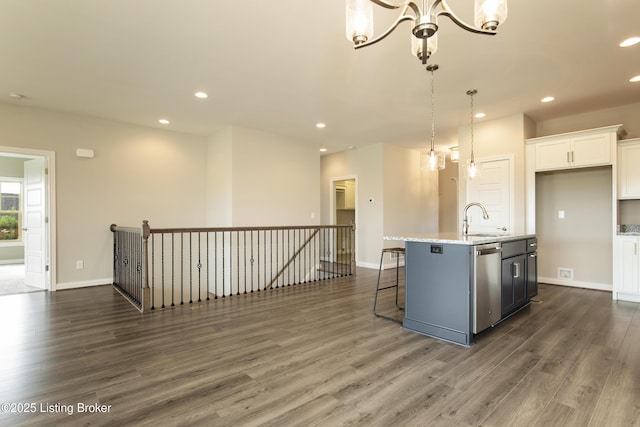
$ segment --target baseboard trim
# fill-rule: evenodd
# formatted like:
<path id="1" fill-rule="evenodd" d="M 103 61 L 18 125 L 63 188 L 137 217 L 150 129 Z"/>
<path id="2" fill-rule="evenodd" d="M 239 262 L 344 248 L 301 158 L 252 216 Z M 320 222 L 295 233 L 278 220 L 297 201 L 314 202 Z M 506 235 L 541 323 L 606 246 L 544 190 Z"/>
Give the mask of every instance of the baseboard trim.
<path id="1" fill-rule="evenodd" d="M 57 283 L 56 290 L 61 290 L 74 289 L 88 287 L 107 285 L 111 285 L 114 279 L 111 278 L 107 278 L 103 279 L 99 279 L 87 281 L 72 282 L 62 283 Z"/>
<path id="2" fill-rule="evenodd" d="M 558 285 L 581 288 L 604 291 L 613 292 L 612 284 L 605 284 L 601 283 L 587 282 L 568 280 L 564 280 L 555 278 L 545 277 L 540 277 L 539 275 L 538 280 L 539 283 L 545 283 L 549 284 Z"/>
<path id="3" fill-rule="evenodd" d="M 622 292 L 614 292 L 613 295 L 613 299 L 616 300 L 621 301 L 625 301 L 637 303 L 640 303 L 640 295 L 631 294 L 627 294 Z"/>

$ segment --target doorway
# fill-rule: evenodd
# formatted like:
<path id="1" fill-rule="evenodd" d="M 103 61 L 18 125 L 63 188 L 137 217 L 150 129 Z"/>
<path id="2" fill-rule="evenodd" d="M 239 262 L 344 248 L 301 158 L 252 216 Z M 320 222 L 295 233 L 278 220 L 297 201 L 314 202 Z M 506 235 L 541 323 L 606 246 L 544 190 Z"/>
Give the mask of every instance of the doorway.
<path id="1" fill-rule="evenodd" d="M 357 190 L 355 177 L 345 177 L 332 180 L 332 225 L 356 225 L 356 203 L 357 199 L 356 194 Z M 353 255 L 351 245 L 345 235 L 343 238 L 338 238 L 333 244 L 335 257 L 333 261 L 340 263 L 350 263 Z"/>
<path id="2" fill-rule="evenodd" d="M 55 254 L 52 236 L 55 231 L 54 205 L 55 171 L 55 152 L 7 147 L 0 147 L 0 181 L 13 184 L 0 187 L 0 197 L 2 201 L 0 212 L 0 295 L 12 294 L 55 289 L 54 261 Z"/>

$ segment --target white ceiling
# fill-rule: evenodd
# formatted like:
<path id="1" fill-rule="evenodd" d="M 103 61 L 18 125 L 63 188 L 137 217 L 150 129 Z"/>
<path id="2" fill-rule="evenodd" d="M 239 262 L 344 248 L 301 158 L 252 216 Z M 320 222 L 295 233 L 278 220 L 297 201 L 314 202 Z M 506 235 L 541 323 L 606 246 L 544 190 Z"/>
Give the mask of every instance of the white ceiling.
<path id="1" fill-rule="evenodd" d="M 430 136 L 430 74 L 410 53 L 409 24 L 404 22 L 389 38 L 376 45 L 355 51 L 345 36 L 345 0 L 235 1 L 203 0 L 0 0 L 0 101 L 204 135 L 213 134 L 221 125 L 232 124 L 287 135 L 334 151 L 381 142 L 424 148 Z M 629 78 L 640 74 L 640 45 L 624 49 L 617 46 L 626 37 L 639 36 L 640 0 L 510 0 L 508 18 L 496 36 L 480 36 L 463 31 L 445 17 L 440 19 L 439 50 L 431 59 L 441 67 L 435 74 L 436 138 L 440 145 L 450 146 L 459 126 L 469 122 L 469 89 L 477 89 L 476 110 L 485 112 L 488 120 L 524 111 L 535 121 L 640 101 L 640 83 L 630 83 Z M 472 23 L 473 1 L 449 0 L 452 7 L 462 17 Z M 375 6 L 377 35 L 396 17 L 395 13 Z M 201 101 L 192 95 L 199 90 L 207 91 L 209 98 Z M 540 98 L 553 94 L 557 101 L 541 105 Z M 20 102 L 7 95 L 12 91 L 28 97 Z M 170 119 L 170 125 L 157 124 L 160 117 Z M 326 129 L 316 129 L 315 122 L 326 122 Z"/>

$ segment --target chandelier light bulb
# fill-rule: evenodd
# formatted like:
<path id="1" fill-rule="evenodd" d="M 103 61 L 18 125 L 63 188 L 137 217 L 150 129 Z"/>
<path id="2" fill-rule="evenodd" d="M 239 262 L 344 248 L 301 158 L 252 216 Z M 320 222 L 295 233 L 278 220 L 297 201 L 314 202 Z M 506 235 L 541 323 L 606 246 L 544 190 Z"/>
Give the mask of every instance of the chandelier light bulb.
<path id="1" fill-rule="evenodd" d="M 475 0 L 475 25 L 480 28 L 487 30 L 495 31 L 499 25 L 505 21 L 507 17 L 507 0 Z"/>
<path id="2" fill-rule="evenodd" d="M 365 42 L 370 39 L 373 33 L 373 10 L 371 0 L 347 0 L 346 7 L 346 13 L 347 17 L 346 22 L 346 33 L 347 39 L 357 45 Z"/>

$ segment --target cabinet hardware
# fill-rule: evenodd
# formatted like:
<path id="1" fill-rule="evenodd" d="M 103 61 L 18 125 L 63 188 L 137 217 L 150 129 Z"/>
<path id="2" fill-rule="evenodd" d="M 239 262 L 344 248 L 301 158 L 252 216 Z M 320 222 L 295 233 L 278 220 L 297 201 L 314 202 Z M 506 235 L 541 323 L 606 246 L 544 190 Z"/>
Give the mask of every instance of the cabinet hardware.
<path id="1" fill-rule="evenodd" d="M 566 155 L 566 159 L 567 163 L 570 163 L 570 152 L 567 152 Z"/>
<path id="2" fill-rule="evenodd" d="M 517 262 L 512 264 L 513 268 L 513 277 L 515 278 L 519 278 L 520 276 L 520 263 Z"/>

